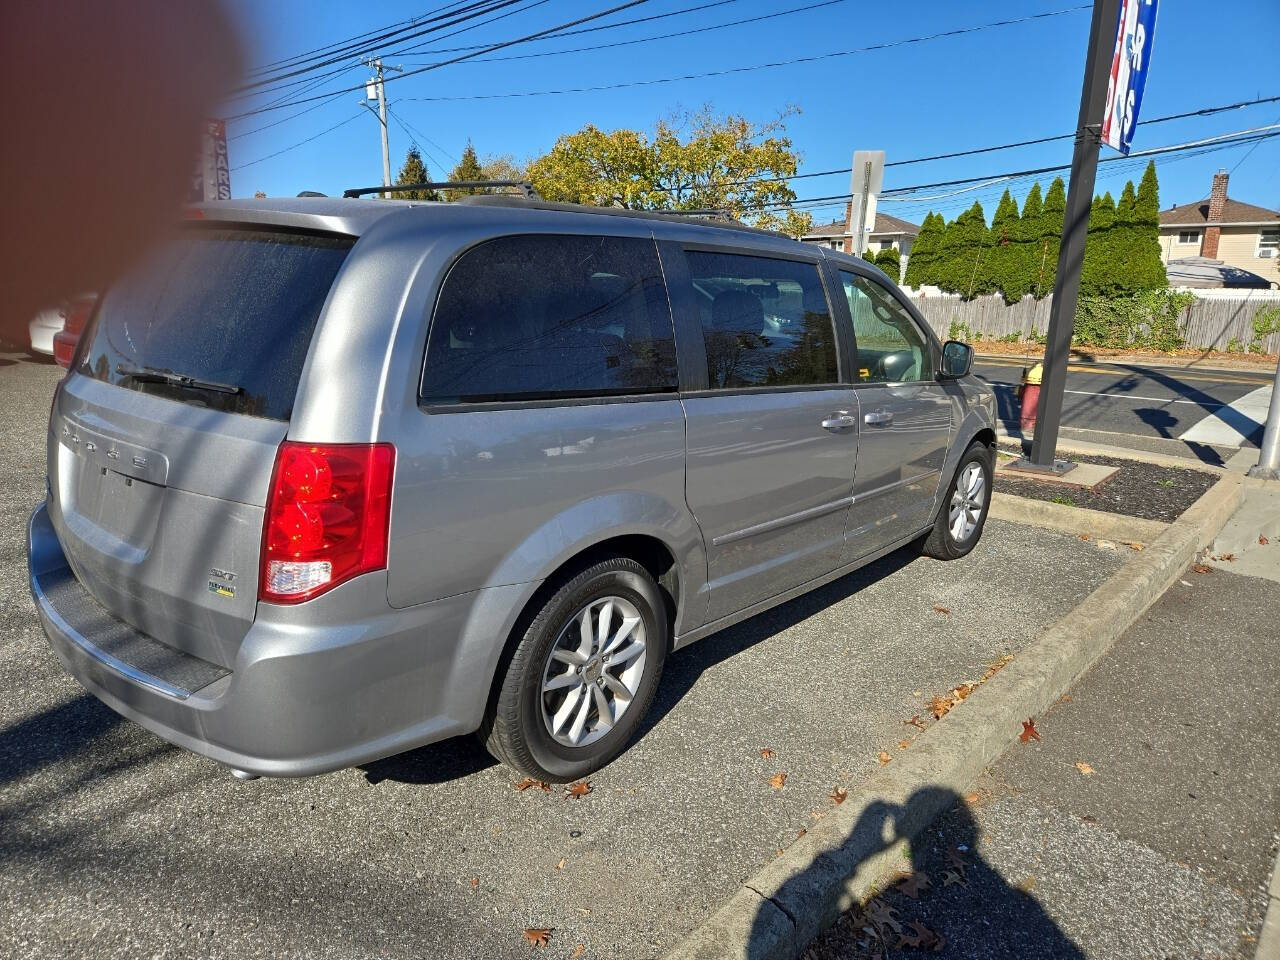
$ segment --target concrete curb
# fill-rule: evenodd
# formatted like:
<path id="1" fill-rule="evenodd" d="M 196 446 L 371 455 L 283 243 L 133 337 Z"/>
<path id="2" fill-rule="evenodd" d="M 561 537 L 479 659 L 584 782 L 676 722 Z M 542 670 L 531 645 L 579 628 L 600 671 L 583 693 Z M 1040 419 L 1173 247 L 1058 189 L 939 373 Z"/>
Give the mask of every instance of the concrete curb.
<path id="1" fill-rule="evenodd" d="M 746 960 L 791 960 L 801 955 L 811 940 L 844 911 L 870 897 L 904 865 L 903 846 L 937 817 L 969 784 L 1003 752 L 1021 728 L 1020 721 L 1041 714 L 1061 696 L 1172 583 L 1214 537 L 1242 501 L 1242 478 L 1225 475 L 1174 523 L 1069 613 L 1045 630 L 1006 667 L 919 737 L 912 749 L 878 771 L 785 852 L 749 878 L 727 902 L 667 955 L 668 960 Z M 884 821 L 873 813 L 879 804 L 897 804 L 898 838 L 885 838 L 874 825 Z"/>
<path id="2" fill-rule="evenodd" d="M 1125 355 L 1107 356 L 1095 355 L 1091 358 L 1073 354 L 1068 359 L 1070 364 L 1097 366 L 1138 366 L 1158 369 L 1227 371 L 1236 373 L 1247 372 L 1267 375 L 1273 367 L 1270 359 L 1253 363 L 1222 358 L 1207 361 L 1199 357 L 1180 358 L 1174 357 L 1156 359 L 1140 355 Z M 983 353 L 975 351 L 975 361 L 995 361 L 1021 363 L 1025 365 L 1043 361 L 1043 353 L 1020 354 L 1012 353 Z"/>
<path id="3" fill-rule="evenodd" d="M 1069 451 L 1085 455 L 1106 456 L 1133 460 L 1150 464 L 1185 469 L 1191 469 L 1217 474 L 1227 472 L 1227 468 L 1215 466 L 1189 457 L 1183 457 L 1135 448 L 1123 447 L 1064 438 L 1060 437 L 1057 446 L 1057 451 Z M 996 427 L 997 441 L 1016 442 L 1031 438 L 1020 433 L 1008 431 L 1002 424 Z M 1255 461 L 1257 455 L 1254 450 Z"/>
<path id="4" fill-rule="evenodd" d="M 1280 855 L 1278 855 L 1273 867 L 1268 893 L 1268 908 L 1265 915 L 1255 954 L 1255 960 L 1280 960 Z"/>
<path id="5" fill-rule="evenodd" d="M 994 491 L 988 512 L 991 518 L 1073 534 L 1087 533 L 1091 538 L 1126 542 L 1151 543 L 1166 531 L 1170 525 L 1163 522 L 1031 499 Z"/>

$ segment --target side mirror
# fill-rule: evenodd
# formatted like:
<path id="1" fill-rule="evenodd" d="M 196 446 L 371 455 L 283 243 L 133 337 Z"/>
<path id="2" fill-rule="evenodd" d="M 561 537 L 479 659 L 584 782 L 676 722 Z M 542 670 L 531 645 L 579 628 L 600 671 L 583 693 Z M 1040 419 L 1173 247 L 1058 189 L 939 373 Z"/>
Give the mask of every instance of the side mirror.
<path id="1" fill-rule="evenodd" d="M 949 340 L 943 345 L 940 369 L 940 377 L 950 379 L 957 379 L 967 376 L 971 370 L 974 356 L 972 347 L 959 341 Z"/>

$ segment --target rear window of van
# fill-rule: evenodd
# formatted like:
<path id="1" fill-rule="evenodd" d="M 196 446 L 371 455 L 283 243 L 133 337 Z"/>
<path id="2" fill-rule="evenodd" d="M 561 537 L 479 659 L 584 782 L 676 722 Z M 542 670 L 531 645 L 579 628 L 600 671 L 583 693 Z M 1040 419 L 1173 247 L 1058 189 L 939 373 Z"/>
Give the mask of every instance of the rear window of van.
<path id="1" fill-rule="evenodd" d="M 77 372 L 108 383 L 222 411 L 281 420 L 290 418 L 302 368 L 321 308 L 355 238 L 257 229 L 192 226 L 115 284 L 105 293 L 78 357 Z"/>

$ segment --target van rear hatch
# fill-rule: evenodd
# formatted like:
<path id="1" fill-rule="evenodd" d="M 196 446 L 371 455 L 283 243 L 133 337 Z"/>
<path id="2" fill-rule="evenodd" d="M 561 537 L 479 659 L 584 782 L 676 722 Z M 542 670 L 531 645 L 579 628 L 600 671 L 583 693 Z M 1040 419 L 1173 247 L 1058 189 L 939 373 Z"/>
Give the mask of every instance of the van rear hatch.
<path id="1" fill-rule="evenodd" d="M 211 224 L 192 224 L 104 295 L 54 403 L 48 441 L 50 516 L 72 570 L 87 590 L 113 615 L 166 644 L 229 669 L 255 614 L 263 515 L 276 450 L 286 434 L 304 362 L 320 312 L 355 237 Z"/>

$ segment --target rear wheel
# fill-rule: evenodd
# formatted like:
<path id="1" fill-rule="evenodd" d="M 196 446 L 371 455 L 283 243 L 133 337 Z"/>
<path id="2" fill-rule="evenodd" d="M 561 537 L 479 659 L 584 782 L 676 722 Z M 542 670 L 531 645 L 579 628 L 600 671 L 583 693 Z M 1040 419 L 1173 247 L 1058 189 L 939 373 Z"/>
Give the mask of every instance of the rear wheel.
<path id="1" fill-rule="evenodd" d="M 992 489 L 992 454 L 990 448 L 980 442 L 974 442 L 966 451 L 962 457 L 943 501 L 933 528 L 923 543 L 922 550 L 926 555 L 943 560 L 957 559 L 969 553 L 980 539 L 988 511 Z"/>
<path id="2" fill-rule="evenodd" d="M 604 559 L 573 577 L 544 602 L 520 638 L 481 732 L 488 750 L 501 761 L 530 776 L 547 781 L 567 781 L 581 778 L 605 765 L 625 748 L 648 710 L 657 688 L 667 649 L 668 619 L 658 586 L 644 568 L 626 557 Z"/>

